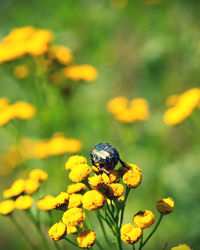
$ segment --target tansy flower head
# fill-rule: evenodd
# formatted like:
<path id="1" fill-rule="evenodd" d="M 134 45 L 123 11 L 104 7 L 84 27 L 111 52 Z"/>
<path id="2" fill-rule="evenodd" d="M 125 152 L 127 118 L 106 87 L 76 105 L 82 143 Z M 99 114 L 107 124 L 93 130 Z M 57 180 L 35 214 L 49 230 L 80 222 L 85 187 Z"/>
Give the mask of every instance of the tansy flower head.
<path id="1" fill-rule="evenodd" d="M 13 183 L 10 189 L 8 190 L 10 191 L 6 190 L 5 190 L 3 194 L 4 198 L 8 198 L 8 196 L 11 197 L 15 197 L 19 195 L 24 192 L 25 188 L 25 180 L 23 179 L 19 179 L 14 182 Z"/>
<path id="2" fill-rule="evenodd" d="M 172 249 L 170 250 L 192 250 L 188 245 L 184 244 L 179 244 L 178 246 L 170 248 Z"/>
<path id="3" fill-rule="evenodd" d="M 102 183 L 103 185 L 103 182 L 102 175 L 95 175 L 93 176 L 88 178 L 88 181 L 92 189 L 98 189 L 98 188 Z"/>
<path id="4" fill-rule="evenodd" d="M 60 240 L 60 238 L 64 235 L 65 235 L 66 230 L 66 226 L 61 222 L 55 224 L 49 229 L 48 233 L 51 239 L 54 240 Z"/>
<path id="5" fill-rule="evenodd" d="M 117 97 L 113 99 L 108 102 L 107 107 L 108 111 L 114 114 L 117 114 L 122 112 L 126 110 L 128 105 L 128 100 L 127 98 L 123 96 L 118 96 L 120 97 Z"/>
<path id="6" fill-rule="evenodd" d="M 70 193 L 75 193 L 86 190 L 87 188 L 85 184 L 81 183 L 74 183 L 76 184 L 72 184 L 67 187 L 67 193 L 72 194 Z"/>
<path id="7" fill-rule="evenodd" d="M 57 208 L 64 205 L 68 202 L 69 198 L 69 194 L 65 192 L 61 192 L 58 196 L 55 197 L 54 202 L 55 207 Z"/>
<path id="8" fill-rule="evenodd" d="M 99 192 L 95 190 L 93 190 L 86 192 L 83 196 L 82 202 L 83 206 L 83 208 L 84 208 L 88 210 L 94 210 L 102 208 L 104 206 L 105 200 L 104 196 Z"/>
<path id="9" fill-rule="evenodd" d="M 120 173 L 119 175 L 118 171 L 114 170 L 111 170 L 109 176 L 109 177 L 104 173 L 102 174 L 102 178 L 104 183 L 107 184 L 118 182 L 120 181 Z"/>
<path id="10" fill-rule="evenodd" d="M 81 164 L 79 165 L 78 165 L 72 169 L 69 175 L 69 177 L 72 181 L 76 182 L 80 182 L 87 178 L 89 175 L 91 171 L 91 168 L 86 164 Z"/>
<path id="11" fill-rule="evenodd" d="M 16 200 L 15 203 L 15 207 L 20 210 L 26 210 L 32 207 L 33 203 L 33 198 L 31 196 L 27 195 L 23 196 L 19 196 Z"/>
<path id="12" fill-rule="evenodd" d="M 124 224 L 126 225 L 122 226 L 120 231 L 121 233 L 121 239 L 127 244 L 133 244 L 137 242 L 142 235 L 142 229 L 133 225 L 130 223 L 128 224 Z"/>
<path id="13" fill-rule="evenodd" d="M 25 120 L 31 119 L 35 114 L 35 110 L 34 106 L 31 105 L 25 102 L 20 101 L 18 102 L 17 102 L 12 105 L 12 109 L 14 113 L 16 118 L 19 118 Z"/>
<path id="14" fill-rule="evenodd" d="M 154 222 L 155 217 L 153 213 L 149 210 L 144 210 L 146 211 L 140 211 L 134 216 L 133 220 L 134 224 L 140 228 L 144 229 L 150 227 Z"/>
<path id="15" fill-rule="evenodd" d="M 77 233 L 77 228 L 75 227 L 71 227 L 73 226 L 69 227 L 71 226 L 67 227 L 67 235 L 73 234 Z"/>
<path id="16" fill-rule="evenodd" d="M 71 194 L 69 200 L 68 209 L 75 207 L 77 207 L 81 206 L 82 202 L 82 200 L 83 196 L 80 194 Z"/>
<path id="17" fill-rule="evenodd" d="M 0 214 L 3 215 L 8 215 L 12 213 L 15 208 L 15 202 L 12 200 L 5 200 L 7 201 L 0 202 Z"/>
<path id="18" fill-rule="evenodd" d="M 38 182 L 40 181 L 44 181 L 47 180 L 48 176 L 48 174 L 44 171 L 40 169 L 35 169 L 31 170 L 29 174 L 29 178 Z"/>
<path id="19" fill-rule="evenodd" d="M 29 74 L 29 69 L 27 65 L 23 64 L 22 65 L 18 65 L 14 68 L 13 72 L 15 77 L 18 79 L 22 79 L 26 78 Z"/>
<path id="20" fill-rule="evenodd" d="M 116 183 L 112 183 L 112 184 L 105 185 L 105 187 L 104 192 L 106 196 L 110 199 L 114 199 L 120 197 L 124 192 L 124 186 L 121 184 Z"/>
<path id="21" fill-rule="evenodd" d="M 37 191 L 40 185 L 39 182 L 32 179 L 27 179 L 25 182 L 25 192 L 28 194 L 32 194 Z"/>
<path id="22" fill-rule="evenodd" d="M 69 226 L 75 226 L 73 227 L 79 226 L 81 225 L 85 218 L 85 214 L 81 208 L 72 208 L 70 209 L 69 209 L 65 212 L 64 213 L 62 219 L 63 223 L 68 227 Z"/>
<path id="23" fill-rule="evenodd" d="M 74 156 L 70 156 L 65 165 L 65 169 L 68 170 L 70 169 L 71 171 L 73 167 L 80 164 L 85 164 L 87 163 L 87 159 L 83 156 L 77 155 L 72 155 Z"/>
<path id="24" fill-rule="evenodd" d="M 72 54 L 69 48 L 68 48 L 64 46 L 60 46 L 56 45 L 58 46 L 52 46 L 49 51 L 49 55 L 51 59 L 54 59 L 60 63 L 64 65 L 67 65 L 71 63 L 73 58 Z"/>
<path id="25" fill-rule="evenodd" d="M 141 171 L 134 169 L 136 170 L 128 170 L 123 176 L 123 181 L 127 186 L 131 188 L 135 188 L 139 186 L 141 182 L 142 178 L 142 176 Z"/>
<path id="26" fill-rule="evenodd" d="M 52 195 L 48 195 L 43 198 L 37 201 L 37 203 L 38 209 L 42 210 L 47 211 L 51 210 L 55 208 L 55 197 L 51 196 Z"/>
<path id="27" fill-rule="evenodd" d="M 85 230 L 79 234 L 77 238 L 77 241 L 80 247 L 85 248 L 90 248 L 94 245 L 96 238 L 96 232 L 89 230 Z"/>
<path id="28" fill-rule="evenodd" d="M 173 199 L 169 197 L 170 198 L 165 198 L 161 199 L 156 202 L 156 207 L 159 213 L 160 212 L 162 214 L 168 214 L 172 212 L 173 212 L 174 208 L 174 201 Z"/>

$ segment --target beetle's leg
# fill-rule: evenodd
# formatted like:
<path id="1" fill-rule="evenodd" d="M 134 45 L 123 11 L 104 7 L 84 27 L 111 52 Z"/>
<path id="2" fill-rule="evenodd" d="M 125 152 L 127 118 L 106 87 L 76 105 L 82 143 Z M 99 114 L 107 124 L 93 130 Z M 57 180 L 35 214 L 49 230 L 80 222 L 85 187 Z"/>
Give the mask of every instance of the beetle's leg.
<path id="1" fill-rule="evenodd" d="M 123 162 L 119 157 L 119 160 L 122 166 L 130 170 L 131 170 L 131 168 L 127 166 L 125 162 Z"/>
<path id="2" fill-rule="evenodd" d="M 101 163 L 99 166 L 102 172 L 106 174 L 108 177 L 110 181 L 111 184 L 111 180 L 109 175 L 110 173 L 105 169 L 104 168 L 104 167 Z"/>

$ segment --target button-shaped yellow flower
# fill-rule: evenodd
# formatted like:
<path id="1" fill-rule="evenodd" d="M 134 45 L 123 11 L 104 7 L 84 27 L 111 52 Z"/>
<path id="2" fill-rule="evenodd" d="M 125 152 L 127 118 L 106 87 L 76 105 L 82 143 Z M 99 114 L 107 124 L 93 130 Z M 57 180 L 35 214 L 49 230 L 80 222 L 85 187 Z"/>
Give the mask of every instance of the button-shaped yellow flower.
<path id="1" fill-rule="evenodd" d="M 171 250 L 192 250 L 188 245 L 184 244 L 179 244 L 179 245 L 171 248 Z"/>
<path id="2" fill-rule="evenodd" d="M 70 169 L 71 171 L 73 167 L 81 164 L 87 164 L 87 159 L 83 156 L 77 155 L 74 155 L 70 156 L 65 165 L 65 169 L 68 170 Z"/>
<path id="3" fill-rule="evenodd" d="M 0 202 L 0 214 L 3 215 L 8 215 L 12 213 L 15 208 L 15 202 L 12 200 L 5 200 L 7 201 Z"/>
<path id="4" fill-rule="evenodd" d="M 141 182 L 142 178 L 142 176 L 141 171 L 134 169 L 136 170 L 128 170 L 123 176 L 123 181 L 127 186 L 131 188 L 135 188 L 139 186 Z"/>
<path id="5" fill-rule="evenodd" d="M 66 204 L 67 204 L 67 203 L 69 199 L 69 194 L 65 192 L 61 192 L 58 196 L 55 197 L 54 202 L 56 208 L 57 208 Z"/>
<path id="6" fill-rule="evenodd" d="M 13 183 L 10 189 L 6 190 L 5 190 L 3 194 L 4 198 L 8 198 L 15 197 L 19 195 L 24 192 L 25 188 L 25 180 L 23 179 L 19 179 L 14 182 Z"/>
<path id="7" fill-rule="evenodd" d="M 70 227 L 67 227 L 67 235 L 73 234 L 77 233 L 77 228 L 72 226 L 68 226 Z"/>
<path id="8" fill-rule="evenodd" d="M 104 196 L 99 192 L 95 190 L 91 190 L 91 191 L 86 192 L 83 196 L 82 202 L 83 206 L 86 210 L 94 210 L 102 208 L 104 206 L 105 200 Z"/>
<path id="9" fill-rule="evenodd" d="M 162 214 L 168 214 L 172 212 L 173 212 L 174 208 L 174 201 L 173 199 L 169 197 L 170 198 L 165 198 L 161 199 L 156 202 L 156 207 L 159 213 L 160 212 Z"/>
<path id="10" fill-rule="evenodd" d="M 68 48 L 64 46 L 60 46 L 56 45 L 58 46 L 52 46 L 49 51 L 49 54 L 50 58 L 57 60 L 58 62 L 64 65 L 67 65 L 71 63 L 73 58 L 72 54 L 69 48 Z"/>
<path id="11" fill-rule="evenodd" d="M 87 178 L 89 175 L 91 171 L 91 168 L 86 164 L 81 164 L 79 165 L 78 165 L 72 169 L 69 175 L 69 177 L 72 181 L 76 182 L 80 182 Z"/>
<path id="12" fill-rule="evenodd" d="M 114 199 L 120 197 L 124 192 L 124 186 L 121 184 L 116 183 L 112 183 L 112 184 L 105 185 L 105 189 L 104 191 L 106 196 L 110 199 Z"/>
<path id="13" fill-rule="evenodd" d="M 81 183 L 74 183 L 76 184 L 72 184 L 67 187 L 67 193 L 71 194 L 74 193 L 80 192 L 86 190 L 87 188 L 85 184 Z"/>
<path id="14" fill-rule="evenodd" d="M 117 172 L 119 171 L 113 170 L 112 169 L 109 175 L 109 178 L 104 172 L 102 175 L 103 182 L 106 184 L 115 183 L 120 181 L 120 174 Z"/>
<path id="15" fill-rule="evenodd" d="M 31 194 L 35 193 L 38 189 L 40 185 L 39 182 L 32 179 L 27 179 L 25 183 L 25 191 L 27 194 Z"/>
<path id="16" fill-rule="evenodd" d="M 64 224 L 68 227 L 69 226 L 75 226 L 73 227 L 79 226 L 81 225 L 85 218 L 85 214 L 81 208 L 70 208 L 72 209 L 68 209 L 63 215 L 62 220 Z"/>
<path id="17" fill-rule="evenodd" d="M 51 210 L 55 208 L 55 197 L 51 196 L 52 195 L 48 195 L 43 198 L 39 200 L 38 201 L 37 203 L 38 209 L 42 210 L 47 211 Z"/>
<path id="18" fill-rule="evenodd" d="M 48 233 L 51 239 L 54 240 L 60 240 L 60 239 L 64 234 L 65 236 L 66 230 L 66 226 L 61 222 L 55 224 L 49 229 Z"/>
<path id="19" fill-rule="evenodd" d="M 23 196 L 19 196 L 16 200 L 15 203 L 15 207 L 20 210 L 26 210 L 32 207 L 33 203 L 33 198 L 31 196 L 27 195 Z"/>
<path id="20" fill-rule="evenodd" d="M 155 217 L 153 213 L 149 210 L 144 210 L 146 211 L 140 211 L 134 216 L 133 221 L 136 226 L 143 229 L 150 227 L 154 222 Z"/>
<path id="21" fill-rule="evenodd" d="M 79 234 L 77 238 L 77 241 L 80 247 L 85 248 L 90 248 L 94 245 L 96 238 L 96 232 L 95 232 L 91 230 L 85 230 Z"/>
<path id="22" fill-rule="evenodd" d="M 15 116 L 17 118 L 23 119 L 24 120 L 28 120 L 32 118 L 35 114 L 35 107 L 25 102 L 19 101 L 17 102 L 12 105 L 12 109 L 14 110 Z"/>
<path id="23" fill-rule="evenodd" d="M 69 198 L 68 210 L 69 209 L 75 207 L 77 207 L 81 206 L 83 197 L 83 195 L 79 194 L 71 194 Z"/>
<path id="24" fill-rule="evenodd" d="M 98 188 L 102 183 L 103 185 L 103 180 L 101 175 L 95 175 L 93 176 L 88 178 L 88 181 L 92 189 L 98 189 Z"/>
<path id="25" fill-rule="evenodd" d="M 48 177 L 48 174 L 44 171 L 40 169 L 34 169 L 32 170 L 31 170 L 29 174 L 29 178 L 38 182 L 42 181 L 46 181 Z"/>
<path id="26" fill-rule="evenodd" d="M 121 233 L 121 239 L 127 244 L 133 244 L 137 242 L 142 235 L 142 229 L 133 225 L 130 223 L 128 224 L 124 224 L 126 225 L 122 226 L 120 231 Z"/>

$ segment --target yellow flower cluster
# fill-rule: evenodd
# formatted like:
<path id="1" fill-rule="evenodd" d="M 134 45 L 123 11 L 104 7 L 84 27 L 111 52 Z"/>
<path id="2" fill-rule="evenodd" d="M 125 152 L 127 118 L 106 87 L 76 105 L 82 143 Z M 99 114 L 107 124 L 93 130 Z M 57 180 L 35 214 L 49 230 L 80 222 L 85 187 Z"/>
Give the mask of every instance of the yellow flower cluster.
<path id="1" fill-rule="evenodd" d="M 129 105 L 128 104 L 128 100 L 127 98 L 123 96 L 120 96 L 113 99 L 108 102 L 107 107 L 108 111 L 113 114 L 115 119 L 121 122 L 126 123 L 132 123 L 138 121 L 143 121 L 148 119 L 149 115 L 148 103 L 147 102 L 145 99 L 141 98 L 132 99 Z"/>
<path id="2" fill-rule="evenodd" d="M 5 98 L 2 98 L 2 100 L 0 104 L 0 126 L 2 126 L 6 124 L 11 120 L 16 118 L 24 120 L 28 120 L 34 117 L 35 113 L 35 107 L 25 102 L 20 101 L 15 103 L 11 105 L 10 106 L 8 101 L 5 101 Z"/>
<path id="3" fill-rule="evenodd" d="M 69 48 L 68 48 L 64 46 L 60 46 L 56 45 L 58 46 L 53 46 L 49 48 L 48 54 L 50 59 L 55 60 L 61 64 L 66 65 L 70 64 L 72 62 L 73 58 L 72 54 Z"/>
<path id="4" fill-rule="evenodd" d="M 85 248 L 90 248 L 94 245 L 96 238 L 96 233 L 94 231 L 90 230 L 85 230 L 83 231 L 78 235 L 77 240 L 80 247 Z"/>
<path id="5" fill-rule="evenodd" d="M 89 65 L 75 65 L 67 67 L 63 70 L 65 77 L 74 81 L 79 81 L 81 80 L 90 82 L 96 80 L 98 76 L 98 72 L 97 71 L 93 66 Z"/>
<path id="6" fill-rule="evenodd" d="M 55 135 L 52 139 L 48 140 L 41 141 L 37 143 L 36 144 L 34 148 L 34 154 L 36 158 L 45 158 L 54 155 L 58 155 L 66 153 L 75 153 L 81 150 L 82 146 L 82 144 L 79 140 L 68 138 L 61 134 L 55 134 Z"/>
<path id="7" fill-rule="evenodd" d="M 169 98 L 168 99 L 168 103 L 174 105 L 166 111 L 164 115 L 164 120 L 166 124 L 171 125 L 176 125 L 180 123 L 191 115 L 195 108 L 199 105 L 200 101 L 200 88 L 195 88 L 191 89 L 178 96 L 172 96 Z"/>
<path id="8" fill-rule="evenodd" d="M 142 229 L 133 225 L 130 223 L 128 223 L 121 227 L 121 231 L 120 229 L 121 235 L 121 239 L 127 244 L 133 244 L 137 242 L 142 235 Z"/>
<path id="9" fill-rule="evenodd" d="M 35 56 L 38 56 L 43 54 L 47 51 L 49 43 L 51 42 L 52 38 L 52 33 L 48 30 L 37 29 L 30 26 L 25 27 L 13 29 L 1 42 L 0 45 L 0 63 L 1 63 L 17 59 L 27 54 Z"/>

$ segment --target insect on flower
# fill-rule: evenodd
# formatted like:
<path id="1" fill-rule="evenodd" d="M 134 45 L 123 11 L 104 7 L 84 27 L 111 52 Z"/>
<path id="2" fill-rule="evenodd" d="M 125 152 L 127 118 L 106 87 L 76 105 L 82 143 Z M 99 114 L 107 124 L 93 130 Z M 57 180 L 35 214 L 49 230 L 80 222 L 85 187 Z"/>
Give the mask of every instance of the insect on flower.
<path id="1" fill-rule="evenodd" d="M 130 169 L 126 164 L 126 163 L 121 160 L 118 152 L 114 147 L 107 143 L 99 143 L 101 144 L 97 144 L 91 151 L 90 154 L 92 163 L 99 171 L 99 172 L 103 173 L 104 172 L 109 178 L 110 171 L 114 169 L 118 162 L 120 162 L 123 167 Z"/>

